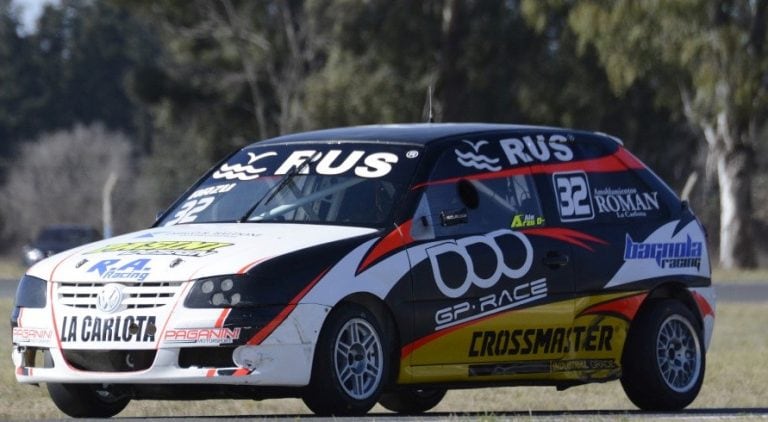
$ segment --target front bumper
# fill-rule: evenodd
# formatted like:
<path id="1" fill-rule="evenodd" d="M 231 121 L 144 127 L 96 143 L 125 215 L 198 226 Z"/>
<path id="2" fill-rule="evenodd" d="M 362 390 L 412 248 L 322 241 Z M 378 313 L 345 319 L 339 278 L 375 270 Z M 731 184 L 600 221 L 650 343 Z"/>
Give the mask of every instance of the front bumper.
<path id="1" fill-rule="evenodd" d="M 221 330 L 221 310 L 180 309 L 168 315 L 158 313 L 156 341 L 141 346 L 130 342 L 66 342 L 68 333 L 60 332 L 62 324 L 51 324 L 51 313 L 49 309 L 25 310 L 18 327 L 14 328 L 12 357 L 18 382 L 23 383 L 53 382 L 58 383 L 153 384 L 222 384 L 299 387 L 307 385 L 310 379 L 315 345 L 329 307 L 315 304 L 301 304 L 289 308 L 286 316 L 259 331 L 261 338 L 235 338 L 231 341 L 211 340 L 211 331 Z M 180 342 L 180 333 L 187 335 L 187 339 Z"/>

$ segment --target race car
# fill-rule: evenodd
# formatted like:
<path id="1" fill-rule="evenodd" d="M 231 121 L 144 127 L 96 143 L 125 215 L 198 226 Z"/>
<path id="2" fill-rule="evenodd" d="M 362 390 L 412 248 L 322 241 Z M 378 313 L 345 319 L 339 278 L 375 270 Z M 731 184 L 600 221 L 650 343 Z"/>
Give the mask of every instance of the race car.
<path id="1" fill-rule="evenodd" d="M 319 415 L 361 415 L 377 403 L 397 413 L 420 413 L 437 406 L 448 389 L 506 386 L 550 385 L 559 389 L 619 379 L 631 401 L 643 410 L 673 410 L 687 407 L 699 393 L 705 370 L 705 356 L 713 331 L 715 304 L 705 230 L 686 203 L 613 136 L 561 128 L 492 124 L 410 124 L 351 127 L 294 134 L 253 143 L 225 158 L 192 186 L 149 229 L 81 246 L 38 262 L 21 278 L 12 315 L 13 362 L 19 383 L 45 383 L 55 405 L 69 416 L 108 417 L 120 413 L 132 399 L 179 399 L 299 397 Z"/>

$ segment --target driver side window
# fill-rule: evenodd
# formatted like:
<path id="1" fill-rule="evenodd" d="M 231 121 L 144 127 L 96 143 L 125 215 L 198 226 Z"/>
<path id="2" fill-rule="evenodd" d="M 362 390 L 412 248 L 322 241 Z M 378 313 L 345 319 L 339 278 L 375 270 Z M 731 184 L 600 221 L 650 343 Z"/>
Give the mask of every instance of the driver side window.
<path id="1" fill-rule="evenodd" d="M 423 239 L 438 237 L 487 233 L 495 230 L 504 229 L 518 230 L 544 226 L 545 222 L 532 176 L 525 168 L 511 175 L 507 172 L 466 173 L 459 175 L 459 179 L 431 180 L 425 190 L 418 207 L 412 236 Z M 448 160 L 455 160 L 449 152 L 440 160 L 433 174 L 447 174 L 438 167 Z"/>

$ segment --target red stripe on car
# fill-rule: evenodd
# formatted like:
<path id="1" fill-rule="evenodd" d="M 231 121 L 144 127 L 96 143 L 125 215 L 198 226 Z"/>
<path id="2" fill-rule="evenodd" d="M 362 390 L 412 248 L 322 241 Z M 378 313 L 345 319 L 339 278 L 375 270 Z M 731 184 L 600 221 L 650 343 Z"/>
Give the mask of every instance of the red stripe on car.
<path id="1" fill-rule="evenodd" d="M 253 336 L 247 343 L 249 345 L 258 345 L 276 329 L 287 317 L 295 308 L 298 303 L 322 278 L 329 271 L 329 268 L 323 271 L 302 290 L 297 294 L 281 312 Z"/>

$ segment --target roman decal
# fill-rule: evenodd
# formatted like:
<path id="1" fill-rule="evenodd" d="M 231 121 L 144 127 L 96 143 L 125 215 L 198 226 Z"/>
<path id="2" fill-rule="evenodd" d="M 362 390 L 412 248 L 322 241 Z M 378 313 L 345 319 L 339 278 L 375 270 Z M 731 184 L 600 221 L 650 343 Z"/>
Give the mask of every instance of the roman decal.
<path id="1" fill-rule="evenodd" d="M 606 188 L 602 189 L 595 189 L 593 195 L 598 213 L 603 214 L 613 214 L 616 218 L 643 217 L 647 216 L 649 212 L 658 211 L 660 208 L 658 196 L 658 192 L 639 192 L 637 188 Z"/>

